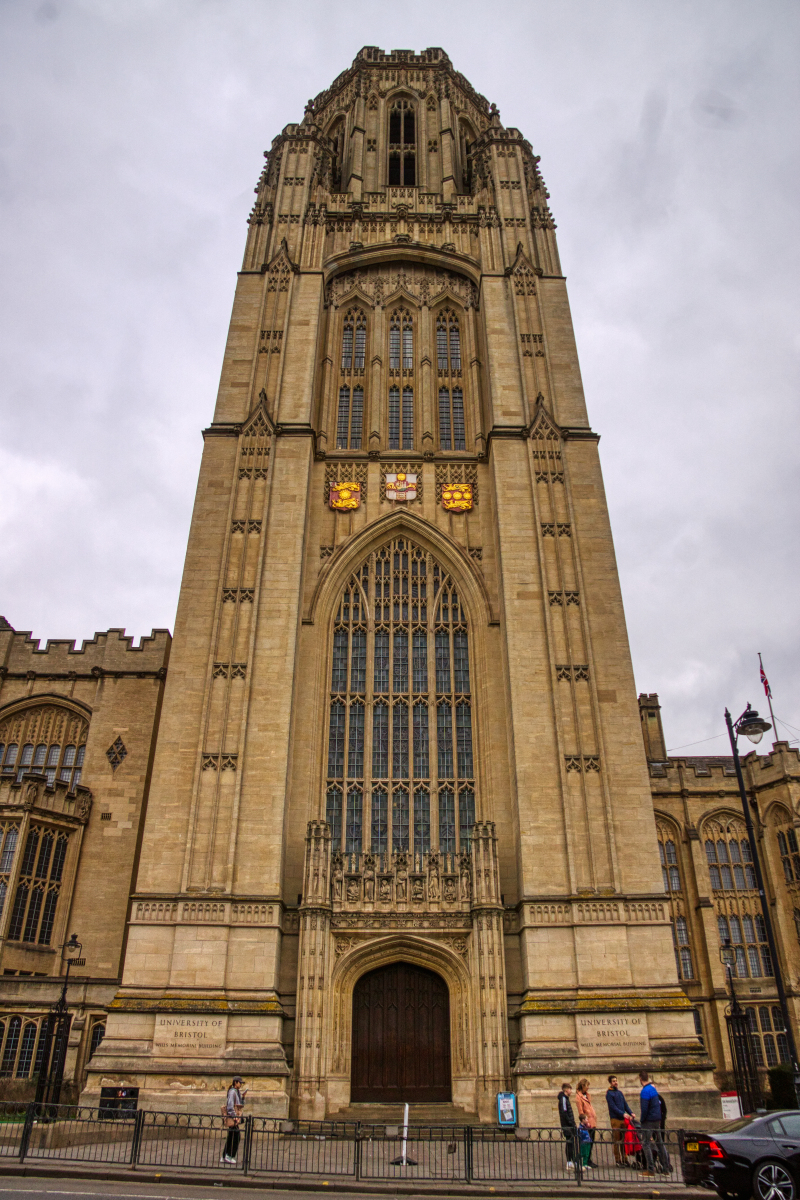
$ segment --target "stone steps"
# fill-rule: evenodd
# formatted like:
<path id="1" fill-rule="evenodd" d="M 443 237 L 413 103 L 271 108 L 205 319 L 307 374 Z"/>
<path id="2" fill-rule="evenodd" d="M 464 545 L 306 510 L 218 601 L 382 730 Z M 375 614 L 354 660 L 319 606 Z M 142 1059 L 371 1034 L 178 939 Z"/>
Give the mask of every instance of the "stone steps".
<path id="1" fill-rule="evenodd" d="M 424 1125 L 455 1126 L 476 1125 L 481 1123 L 475 1113 L 469 1112 L 451 1103 L 430 1104 L 409 1104 L 409 1124 L 417 1126 Z M 327 1120 L 338 1121 L 358 1121 L 368 1124 L 392 1124 L 403 1125 L 404 1106 L 400 1104 L 384 1104 L 356 1103 L 334 1113 L 328 1114 Z"/>

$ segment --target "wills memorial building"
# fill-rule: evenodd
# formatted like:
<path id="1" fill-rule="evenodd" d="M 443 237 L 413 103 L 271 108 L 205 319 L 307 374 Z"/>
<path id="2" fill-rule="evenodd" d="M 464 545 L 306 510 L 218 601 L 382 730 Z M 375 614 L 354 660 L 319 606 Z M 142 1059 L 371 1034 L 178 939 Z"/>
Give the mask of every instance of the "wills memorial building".
<path id="1" fill-rule="evenodd" d="M 1 631 L 0 737 L 14 752 L 0 784 L 5 838 L 0 1062 L 6 1078 L 31 1076 L 40 1024 L 62 969 L 59 947 L 76 928 L 87 964 L 72 992 L 71 1075 L 89 1100 L 109 1086 L 137 1088 L 140 1107 L 215 1111 L 232 1073 L 247 1076 L 251 1112 L 323 1118 L 361 1103 L 451 1104 L 471 1119 L 491 1119 L 498 1090 L 516 1090 L 523 1124 L 553 1124 L 560 1080 L 618 1072 L 631 1085 L 640 1065 L 655 1066 L 675 1117 L 719 1113 L 718 1072 L 726 1069 L 719 917 L 738 921 L 747 962 L 761 971 L 752 887 L 713 874 L 707 849 L 742 856 L 729 760 L 668 760 L 656 695 L 637 699 L 598 452 L 586 405 L 548 195 L 530 144 L 456 71 L 442 50 L 384 52 L 370 46 L 273 141 L 255 192 L 214 415 L 207 429 L 173 642 L 159 630 L 137 650 L 115 629 L 80 648 Z M 771 854 L 787 955 L 796 963 L 793 883 L 785 881 L 777 838 L 792 831 L 798 755 L 779 742 L 755 780 L 776 812 L 758 814 Z M 754 988 L 771 1020 L 769 963 Z M 771 1054 L 784 1055 L 777 1026 Z"/>

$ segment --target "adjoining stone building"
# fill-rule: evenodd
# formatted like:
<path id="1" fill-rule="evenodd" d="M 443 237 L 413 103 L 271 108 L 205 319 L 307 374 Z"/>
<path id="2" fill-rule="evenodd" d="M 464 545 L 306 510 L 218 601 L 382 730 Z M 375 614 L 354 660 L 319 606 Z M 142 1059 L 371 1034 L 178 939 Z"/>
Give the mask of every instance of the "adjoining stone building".
<path id="1" fill-rule="evenodd" d="M 550 1124 L 561 1077 L 657 1069 L 675 1118 L 718 1114 L 718 1074 L 728 1060 L 718 942 L 721 918 L 740 921 L 745 971 L 766 968 L 757 922 L 726 760 L 667 760 L 656 696 L 637 702 L 596 442 L 589 424 L 547 192 L 529 143 L 452 66 L 445 53 L 368 49 L 273 142 L 256 191 L 213 421 L 207 430 L 167 681 L 161 683 L 170 643 L 162 631 L 136 651 L 113 630 L 97 639 L 107 656 L 84 694 L 66 670 L 81 651 L 63 648 L 64 676 L 41 685 L 36 644 L 7 629 L 0 723 L 20 698 L 32 723 L 51 692 L 59 721 L 89 721 L 81 784 L 35 775 L 39 742 L 25 732 L 31 761 L 15 760 L 0 800 L 20 823 L 31 784 L 61 836 L 69 825 L 75 890 L 54 906 L 53 948 L 76 929 L 87 961 L 70 1065 L 90 1101 L 108 1086 L 137 1088 L 140 1105 L 213 1111 L 232 1072 L 247 1072 L 253 1112 L 326 1116 L 365 1101 L 448 1102 L 490 1120 L 496 1091 L 515 1088 L 523 1124 Z M 763 819 L 793 1005 L 798 961 L 793 884 L 782 883 L 769 830 L 783 836 L 792 873 L 798 754 L 779 742 L 772 755 L 746 761 Z M 47 979 L 3 979 L 2 1009 L 24 1029 L 57 992 L 58 952 L 37 953 Z M 13 917 L 20 886 L 39 887 L 30 871 L 8 877 L 2 954 L 17 971 L 35 951 Z M 97 809 L 106 806 L 118 831 L 110 867 Z M 764 974 L 755 1008 L 771 1009 L 771 980 Z M 730 858 L 703 864 L 706 842 Z M 95 937 L 98 889 L 107 907 Z M 71 717 L 73 691 L 86 707 Z"/>

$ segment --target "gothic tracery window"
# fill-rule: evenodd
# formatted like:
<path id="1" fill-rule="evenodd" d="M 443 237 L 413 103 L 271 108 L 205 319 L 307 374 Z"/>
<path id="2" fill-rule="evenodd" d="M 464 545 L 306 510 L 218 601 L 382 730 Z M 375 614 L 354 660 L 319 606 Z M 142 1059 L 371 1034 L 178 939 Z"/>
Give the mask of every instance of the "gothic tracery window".
<path id="1" fill-rule="evenodd" d="M 439 439 L 441 450 L 466 450 L 466 438 L 463 391 L 461 384 L 462 369 L 460 328 L 458 318 L 451 310 L 445 310 L 438 315 L 436 322 L 436 351 L 439 382 L 438 402 L 439 406 Z"/>
<path id="2" fill-rule="evenodd" d="M 365 314 L 359 309 L 350 309 L 345 316 L 342 329 L 341 375 L 339 392 L 336 429 L 336 449 L 361 449 L 363 436 L 364 402 L 364 392 L 363 381 L 365 369 L 367 324 Z"/>
<path id="3" fill-rule="evenodd" d="M 422 855 L 434 847 L 451 854 L 469 848 L 475 817 L 475 793 L 470 670 L 467 625 L 457 587 L 431 555 L 405 538 L 398 538 L 372 554 L 345 586 L 334 625 L 329 721 L 326 814 L 334 848 L 354 855 L 369 849 L 374 853 L 409 852 Z"/>
<path id="4" fill-rule="evenodd" d="M 414 449 L 414 330 L 412 317 L 405 309 L 399 308 L 392 313 L 389 328 L 389 379 L 398 381 L 390 383 L 388 401 L 388 431 L 389 449 Z"/>
<path id="5" fill-rule="evenodd" d="M 709 823 L 706 829 L 705 847 L 712 889 L 716 891 L 752 891 L 757 888 L 750 844 L 743 824 L 735 820 L 726 824 L 715 822 Z"/>
<path id="6" fill-rule="evenodd" d="M 757 1007 L 747 1007 L 746 1010 L 756 1065 L 760 1067 L 772 1067 L 782 1063 L 789 1063 L 791 1059 L 781 1010 L 779 1006 L 762 1005 Z"/>
<path id="7" fill-rule="evenodd" d="M 784 830 L 777 831 L 777 839 L 786 883 L 800 882 L 800 850 L 795 830 L 790 826 Z"/>
<path id="8" fill-rule="evenodd" d="M 683 892 L 682 878 L 679 860 L 679 843 L 678 832 L 673 826 L 658 822 L 657 827 L 657 834 L 664 890 L 670 900 L 673 940 L 678 976 L 681 980 L 690 980 L 694 978 L 694 974 L 688 922 L 682 908 Z"/>
<path id="9" fill-rule="evenodd" d="M 36 705 L 17 711 L 0 722 L 0 771 L 4 777 L 12 776 L 20 783 L 25 774 L 32 772 L 46 776 L 47 785 L 52 787 L 57 779 L 67 784 L 68 790 L 73 790 L 80 782 L 88 733 L 88 722 L 72 711 L 55 705 Z"/>
<path id="10" fill-rule="evenodd" d="M 389 116 L 389 146 L 388 181 L 390 186 L 416 186 L 416 127 L 414 106 L 410 100 L 398 99 L 391 106 Z"/>
<path id="11" fill-rule="evenodd" d="M 20 868 L 7 934 L 8 940 L 50 945 L 66 857 L 69 834 L 47 826 L 30 825 L 24 844 Z"/>

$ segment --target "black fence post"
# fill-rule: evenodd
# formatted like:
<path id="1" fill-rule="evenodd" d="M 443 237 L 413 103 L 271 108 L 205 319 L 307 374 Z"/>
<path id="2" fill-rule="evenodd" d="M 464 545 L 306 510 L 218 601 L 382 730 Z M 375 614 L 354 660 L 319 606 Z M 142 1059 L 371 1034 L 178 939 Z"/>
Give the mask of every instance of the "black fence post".
<path id="1" fill-rule="evenodd" d="M 473 1183 L 473 1131 L 471 1126 L 466 1126 L 464 1132 L 465 1142 L 464 1146 L 465 1154 L 465 1177 L 467 1183 Z"/>
<path id="2" fill-rule="evenodd" d="M 243 1162 L 243 1173 L 248 1175 L 252 1143 L 253 1119 L 252 1115 L 249 1115 L 244 1118 L 244 1139 Z"/>
<path id="3" fill-rule="evenodd" d="M 361 1177 L 361 1123 L 356 1121 L 354 1136 L 354 1177 L 356 1181 L 360 1181 Z"/>
<path id="4" fill-rule="evenodd" d="M 135 1169 L 138 1162 L 140 1148 L 145 1114 L 143 1110 L 137 1110 L 135 1118 L 131 1149 L 130 1165 L 132 1169 Z"/>
<path id="5" fill-rule="evenodd" d="M 23 1161 L 27 1153 L 34 1119 L 37 1106 L 35 1102 L 27 1104 L 21 1139 L 19 1153 L 19 1160 Z"/>
<path id="6" fill-rule="evenodd" d="M 574 1136 L 574 1162 L 576 1183 L 580 1186 L 583 1181 L 583 1171 L 581 1155 L 581 1146 L 578 1134 L 576 1129 Z"/>

